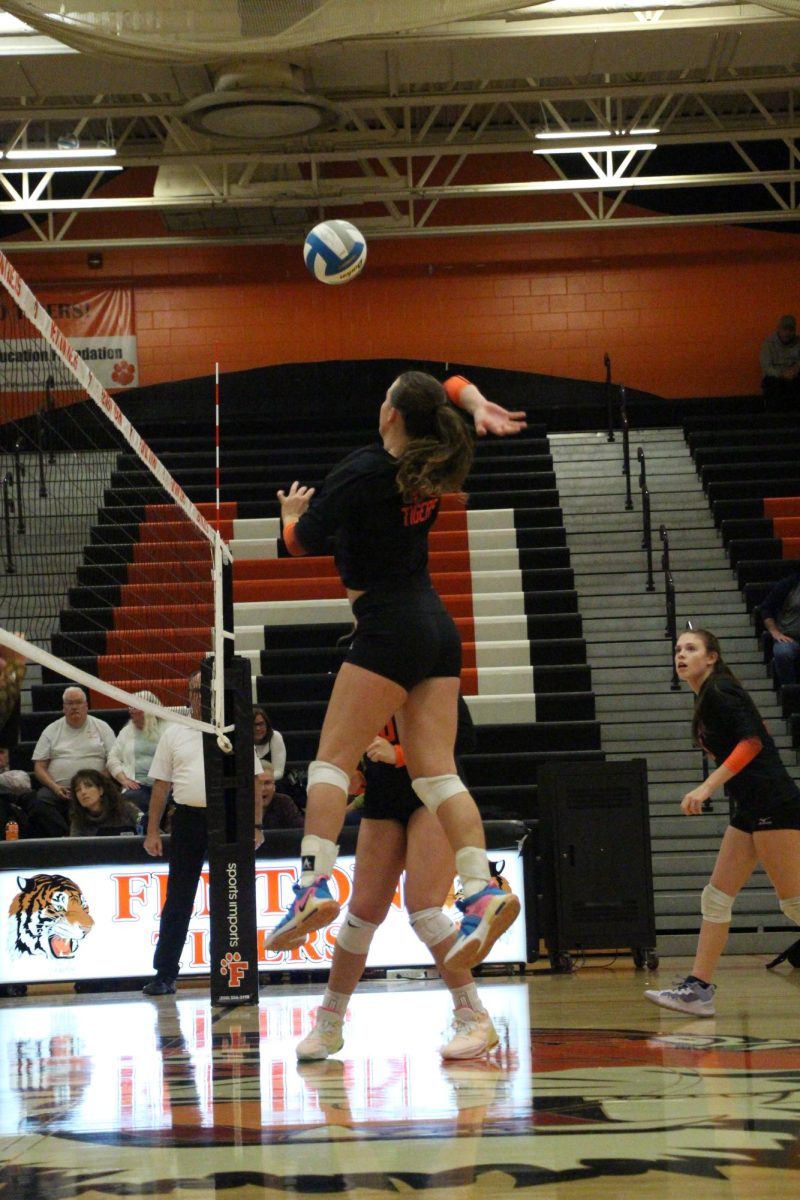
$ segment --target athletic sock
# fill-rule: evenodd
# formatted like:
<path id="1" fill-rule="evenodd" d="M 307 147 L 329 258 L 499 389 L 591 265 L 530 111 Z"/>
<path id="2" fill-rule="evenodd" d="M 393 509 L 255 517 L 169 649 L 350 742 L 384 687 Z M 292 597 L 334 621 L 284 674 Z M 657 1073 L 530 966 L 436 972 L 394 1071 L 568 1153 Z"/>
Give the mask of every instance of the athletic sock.
<path id="1" fill-rule="evenodd" d="M 482 1013 L 486 1011 L 479 997 L 477 985 L 473 982 L 463 987 L 450 988 L 454 1009 L 468 1009 L 478 1013 Z"/>
<path id="2" fill-rule="evenodd" d="M 697 983 L 703 987 L 707 988 L 711 986 L 708 982 L 694 975 L 689 974 L 684 981 L 687 983 Z"/>
<path id="3" fill-rule="evenodd" d="M 456 870 L 460 879 L 464 897 L 468 898 L 481 891 L 490 884 L 491 874 L 488 859 L 485 850 L 479 847 L 464 847 L 456 852 L 455 859 Z"/>
<path id="4" fill-rule="evenodd" d="M 330 876 L 334 867 L 338 853 L 338 845 L 328 840 L 321 838 L 316 835 L 305 835 L 301 842 L 301 869 L 300 884 L 304 887 L 309 887 L 319 875 Z"/>
<path id="5" fill-rule="evenodd" d="M 326 988 L 320 1007 L 326 1011 L 330 1012 L 343 1019 L 346 1013 L 351 997 L 349 994 L 338 993 Z"/>

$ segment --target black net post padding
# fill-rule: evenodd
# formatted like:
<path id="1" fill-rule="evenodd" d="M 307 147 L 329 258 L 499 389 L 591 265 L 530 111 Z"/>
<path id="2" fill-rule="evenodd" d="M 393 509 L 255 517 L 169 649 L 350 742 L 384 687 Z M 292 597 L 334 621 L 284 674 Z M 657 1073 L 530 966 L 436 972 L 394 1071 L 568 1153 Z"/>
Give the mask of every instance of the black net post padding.
<path id="1" fill-rule="evenodd" d="M 212 1005 L 258 1004 L 258 958 L 256 916 L 255 866 L 254 754 L 252 732 L 252 699 L 250 662 L 235 655 L 224 667 L 225 723 L 235 727 L 228 735 L 234 747 L 231 754 L 220 749 L 213 734 L 203 734 L 207 802 L 210 916 L 210 988 Z M 212 661 L 209 657 L 203 663 L 201 674 L 203 689 L 203 717 L 208 721 Z"/>

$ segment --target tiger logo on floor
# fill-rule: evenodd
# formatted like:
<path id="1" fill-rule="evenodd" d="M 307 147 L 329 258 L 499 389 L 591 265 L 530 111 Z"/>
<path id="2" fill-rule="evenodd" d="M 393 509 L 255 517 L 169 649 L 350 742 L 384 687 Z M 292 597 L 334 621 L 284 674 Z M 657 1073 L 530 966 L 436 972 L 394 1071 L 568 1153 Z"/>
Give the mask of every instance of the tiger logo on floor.
<path id="1" fill-rule="evenodd" d="M 12 900 L 9 910 L 9 950 L 12 957 L 20 958 L 37 955 L 56 960 L 74 958 L 83 940 L 92 930 L 94 923 L 86 899 L 77 884 L 69 878 L 58 874 L 37 874 L 26 879 L 21 876 L 16 879 L 20 890 Z"/>

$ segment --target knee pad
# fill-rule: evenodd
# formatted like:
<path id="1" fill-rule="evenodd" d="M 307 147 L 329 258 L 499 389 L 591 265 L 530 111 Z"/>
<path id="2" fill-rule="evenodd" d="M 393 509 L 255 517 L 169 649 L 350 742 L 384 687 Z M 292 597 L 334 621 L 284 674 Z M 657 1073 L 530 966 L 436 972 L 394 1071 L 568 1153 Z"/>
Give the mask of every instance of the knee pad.
<path id="1" fill-rule="evenodd" d="M 704 920 L 716 924 L 729 924 L 732 917 L 732 911 L 735 898 L 723 892 L 709 883 L 703 890 L 701 897 L 701 912 Z"/>
<path id="2" fill-rule="evenodd" d="M 373 936 L 379 926 L 366 921 L 349 912 L 337 934 L 336 941 L 338 946 L 351 953 L 361 955 L 367 955 Z"/>
<path id="3" fill-rule="evenodd" d="M 429 811 L 435 813 L 441 804 L 459 793 L 467 790 L 464 784 L 456 774 L 449 774 L 440 776 L 420 777 L 412 780 L 412 787 L 418 798 Z"/>
<path id="4" fill-rule="evenodd" d="M 344 792 L 345 799 L 349 794 L 350 776 L 334 764 L 318 760 L 314 760 L 309 763 L 307 774 L 307 788 L 320 783 L 328 784 Z"/>
<path id="5" fill-rule="evenodd" d="M 795 923 L 800 925 L 800 896 L 779 901 L 780 907 L 785 916 Z"/>
<path id="6" fill-rule="evenodd" d="M 433 947 L 447 938 L 455 929 L 454 924 L 441 908 L 428 908 L 409 914 L 410 925 L 417 936 L 427 947 Z"/>

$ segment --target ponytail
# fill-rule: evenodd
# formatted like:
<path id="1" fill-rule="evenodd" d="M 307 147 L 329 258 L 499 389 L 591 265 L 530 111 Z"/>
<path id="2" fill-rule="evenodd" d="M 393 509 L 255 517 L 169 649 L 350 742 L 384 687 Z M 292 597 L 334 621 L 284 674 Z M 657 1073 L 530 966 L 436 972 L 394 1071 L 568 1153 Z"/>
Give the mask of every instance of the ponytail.
<path id="1" fill-rule="evenodd" d="M 443 386 L 431 376 L 421 372 L 406 372 L 399 377 L 391 392 L 391 404 L 403 414 L 408 441 L 399 461 L 397 476 L 398 489 L 406 502 L 421 498 L 440 497 L 444 492 L 459 491 L 471 468 L 474 455 L 474 439 L 469 429 L 447 399 Z"/>

